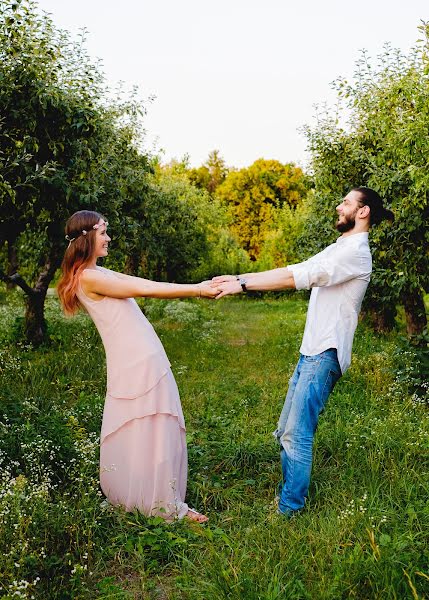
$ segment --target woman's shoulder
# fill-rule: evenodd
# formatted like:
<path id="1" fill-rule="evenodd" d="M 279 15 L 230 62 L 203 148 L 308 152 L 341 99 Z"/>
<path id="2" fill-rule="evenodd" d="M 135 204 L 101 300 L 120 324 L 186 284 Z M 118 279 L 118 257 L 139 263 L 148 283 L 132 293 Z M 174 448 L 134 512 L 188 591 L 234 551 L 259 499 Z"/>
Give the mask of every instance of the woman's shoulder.
<path id="1" fill-rule="evenodd" d="M 114 271 L 105 267 L 99 266 L 97 264 L 96 270 L 107 275 L 118 278 L 121 278 L 121 273 Z"/>
<path id="2" fill-rule="evenodd" d="M 97 279 L 101 276 L 109 275 L 110 276 L 116 276 L 115 272 L 103 267 L 97 265 L 96 268 L 86 268 L 82 270 L 81 274 L 81 278 L 84 281 L 88 281 L 92 280 Z"/>
<path id="3" fill-rule="evenodd" d="M 79 278 L 79 288 L 83 294 L 86 299 L 98 301 L 104 297 L 93 291 L 94 287 L 107 277 L 111 276 L 111 272 L 103 267 L 98 266 L 95 268 L 86 268 L 81 271 Z"/>

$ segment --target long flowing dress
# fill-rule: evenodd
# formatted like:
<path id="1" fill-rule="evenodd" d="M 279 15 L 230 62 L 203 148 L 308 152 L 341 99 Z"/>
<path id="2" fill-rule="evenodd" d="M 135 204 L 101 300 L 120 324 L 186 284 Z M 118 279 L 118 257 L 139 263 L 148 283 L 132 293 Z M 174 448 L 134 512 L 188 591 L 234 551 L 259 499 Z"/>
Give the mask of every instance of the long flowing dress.
<path id="1" fill-rule="evenodd" d="M 187 454 L 184 419 L 177 387 L 168 359 L 159 338 L 133 298 L 119 299 L 106 296 L 100 300 L 89 299 L 79 284 L 78 299 L 95 323 L 105 348 L 107 367 L 107 388 L 100 439 L 100 482 L 102 490 L 111 504 L 123 506 L 127 511 L 137 509 L 149 516 L 159 515 L 169 520 L 185 516 L 188 510 L 185 500 L 187 477 Z M 112 277 L 117 277 L 113 272 L 101 267 L 96 267 Z"/>

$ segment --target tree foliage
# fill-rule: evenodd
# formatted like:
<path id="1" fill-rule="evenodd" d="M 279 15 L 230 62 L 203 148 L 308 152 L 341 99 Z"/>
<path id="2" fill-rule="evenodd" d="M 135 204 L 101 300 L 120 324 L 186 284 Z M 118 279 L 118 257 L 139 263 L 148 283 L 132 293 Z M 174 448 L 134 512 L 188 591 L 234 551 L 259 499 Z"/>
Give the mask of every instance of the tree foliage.
<path id="1" fill-rule="evenodd" d="M 226 177 L 229 170 L 226 165 L 224 160 L 221 156 L 219 150 L 213 150 L 209 155 L 207 161 L 201 166 L 197 168 L 192 168 L 188 169 L 187 173 L 190 180 L 196 187 L 207 190 L 209 194 L 213 195 L 218 187 L 222 184 Z"/>
<path id="2" fill-rule="evenodd" d="M 257 263 L 258 270 L 264 270 L 282 267 L 303 261 L 316 252 L 312 252 L 311 248 L 314 243 L 308 231 L 309 225 L 313 217 L 314 201 L 314 194 L 310 190 L 306 197 L 294 208 L 286 204 L 275 212 L 271 226 L 265 235 Z M 329 235 L 332 235 L 332 227 L 329 223 Z M 303 239 L 308 236 L 311 239 Z"/>
<path id="3" fill-rule="evenodd" d="M 307 192 L 307 185 L 306 178 L 302 170 L 293 164 L 283 164 L 275 160 L 258 159 L 250 167 L 230 172 L 223 183 L 217 188 L 216 195 L 227 207 L 232 220 L 231 228 L 237 237 L 241 246 L 248 252 L 252 260 L 256 260 L 261 250 L 265 236 L 270 229 L 277 210 L 286 205 L 293 209 L 298 205 Z"/>

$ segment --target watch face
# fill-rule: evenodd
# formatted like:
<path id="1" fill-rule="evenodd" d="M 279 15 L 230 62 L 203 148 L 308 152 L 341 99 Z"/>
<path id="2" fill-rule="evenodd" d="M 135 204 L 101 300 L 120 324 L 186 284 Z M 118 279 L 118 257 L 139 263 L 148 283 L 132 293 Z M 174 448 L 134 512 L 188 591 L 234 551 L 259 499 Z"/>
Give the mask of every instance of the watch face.
<path id="1" fill-rule="evenodd" d="M 247 279 L 243 278 L 240 278 L 239 282 L 242 288 L 243 292 L 247 292 L 246 283 L 247 283 Z"/>

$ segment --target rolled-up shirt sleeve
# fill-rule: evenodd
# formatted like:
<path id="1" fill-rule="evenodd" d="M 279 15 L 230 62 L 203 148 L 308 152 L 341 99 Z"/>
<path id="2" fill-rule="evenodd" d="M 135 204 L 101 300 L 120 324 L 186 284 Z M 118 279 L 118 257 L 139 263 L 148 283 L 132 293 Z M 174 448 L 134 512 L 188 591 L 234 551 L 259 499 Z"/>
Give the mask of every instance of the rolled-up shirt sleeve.
<path id="1" fill-rule="evenodd" d="M 367 256 L 357 252 L 346 252 L 339 250 L 328 255 L 322 253 L 307 261 L 287 266 L 288 270 L 292 272 L 297 290 L 310 289 L 314 287 L 322 287 L 336 285 L 355 278 L 368 276 L 371 271 L 371 266 Z"/>

